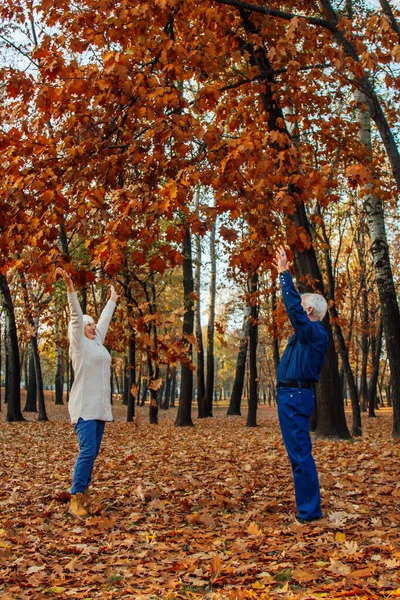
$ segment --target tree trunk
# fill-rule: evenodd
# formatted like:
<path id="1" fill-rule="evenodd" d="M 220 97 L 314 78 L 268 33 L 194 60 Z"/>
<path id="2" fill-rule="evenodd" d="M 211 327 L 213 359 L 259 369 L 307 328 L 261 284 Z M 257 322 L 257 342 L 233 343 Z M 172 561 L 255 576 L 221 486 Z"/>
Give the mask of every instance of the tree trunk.
<path id="1" fill-rule="evenodd" d="M 384 217 L 383 205 L 381 200 L 373 192 L 372 184 L 369 184 L 367 192 L 364 198 L 364 208 L 368 219 L 372 258 L 375 270 L 376 282 L 381 304 L 383 327 L 391 375 L 391 387 L 393 410 L 393 436 L 400 439 L 400 314 L 390 260 Z M 361 122 L 360 127 L 360 138 L 370 156 L 372 156 L 372 148 L 370 122 L 370 117 L 362 94 L 359 93 L 359 110 Z"/>
<path id="2" fill-rule="evenodd" d="M 215 319 L 216 280 L 216 243 L 215 239 L 216 231 L 216 225 L 214 222 L 210 236 L 210 278 L 209 301 L 209 309 L 207 333 L 207 356 L 206 360 L 207 370 L 206 369 L 205 397 L 204 404 L 207 417 L 213 417 L 213 396 L 215 373 L 214 341 Z"/>
<path id="3" fill-rule="evenodd" d="M 172 374 L 171 367 L 170 363 L 168 363 L 166 368 L 166 372 L 165 377 L 166 378 L 164 396 L 163 401 L 161 405 L 162 410 L 167 410 L 169 407 L 170 398 L 171 390 Z"/>
<path id="4" fill-rule="evenodd" d="M 226 415 L 241 415 L 241 403 L 243 392 L 244 383 L 249 335 L 249 330 L 251 326 L 250 320 L 251 308 L 250 301 L 245 307 L 243 324 L 239 349 L 237 357 L 236 366 L 235 377 L 228 410 Z"/>
<path id="5" fill-rule="evenodd" d="M 136 383 L 136 372 L 135 368 L 136 364 L 136 352 L 135 333 L 130 322 L 128 318 L 128 329 L 129 333 L 128 352 L 127 377 L 127 389 L 126 393 L 127 403 L 127 422 L 132 422 L 134 418 L 135 414 L 135 397 L 132 392 L 132 388 Z"/>
<path id="6" fill-rule="evenodd" d="M 185 310 L 183 322 L 183 338 L 188 340 L 188 350 L 186 360 L 182 360 L 181 365 L 181 384 L 178 411 L 175 422 L 175 426 L 193 426 L 191 415 L 192 398 L 193 390 L 193 372 L 191 368 L 193 349 L 190 339 L 193 335 L 194 331 L 194 321 L 193 298 L 194 285 L 192 267 L 192 260 L 190 230 L 185 224 L 185 234 L 183 240 L 183 280 L 184 302 Z"/>
<path id="7" fill-rule="evenodd" d="M 20 363 L 18 343 L 17 332 L 13 305 L 8 283 L 4 275 L 0 272 L 0 294 L 4 312 L 5 318 L 6 350 L 6 395 L 5 400 L 7 403 L 7 414 L 6 419 L 8 422 L 25 421 L 21 411 L 20 382 Z"/>
<path id="8" fill-rule="evenodd" d="M 339 324 L 339 316 L 335 302 L 335 281 L 329 247 L 329 241 L 324 224 L 323 219 L 321 219 L 321 226 L 322 234 L 325 246 L 323 251 L 327 278 L 327 297 L 329 308 L 329 313 L 332 318 L 333 327 L 342 363 L 342 367 L 349 392 L 352 408 L 352 436 L 361 436 L 362 432 L 361 425 L 361 417 L 359 400 L 357 387 L 353 372 L 351 367 L 348 349 L 341 326 Z M 339 374 L 342 390 L 341 396 L 344 397 L 344 389 L 341 375 Z M 317 206 L 318 214 L 321 215 L 320 208 L 321 207 Z"/>
<path id="9" fill-rule="evenodd" d="M 55 405 L 63 405 L 63 388 L 64 384 L 63 363 L 62 349 L 60 345 L 59 324 L 58 310 L 56 308 L 54 311 L 54 330 L 55 334 L 56 356 L 55 388 Z"/>
<path id="10" fill-rule="evenodd" d="M 29 344 L 28 363 L 27 393 L 25 406 L 23 410 L 25 412 L 37 412 L 37 387 L 36 374 L 34 360 L 33 349 L 32 344 Z"/>
<path id="11" fill-rule="evenodd" d="M 315 432 L 318 437 L 330 437 L 338 439 L 347 439 L 351 437 L 346 423 L 343 397 L 338 365 L 338 359 L 334 343 L 331 325 L 327 314 L 323 322 L 328 334 L 329 342 L 326 360 L 320 376 L 320 381 L 317 387 L 317 424 Z M 324 293 L 321 273 L 316 259 L 315 250 L 311 247 L 301 252 L 295 250 L 295 261 L 297 278 L 309 276 L 314 280 L 318 290 Z M 297 228 L 302 227 L 311 238 L 309 225 L 303 202 L 296 204 L 295 223 Z M 306 292 L 315 291 L 304 286 Z"/>
<path id="12" fill-rule="evenodd" d="M 248 405 L 247 427 L 257 427 L 258 390 L 257 356 L 258 334 L 258 300 L 256 297 L 258 286 L 258 274 L 256 271 L 251 278 L 251 310 L 249 336 L 249 351 L 250 391 Z"/>
<path id="13" fill-rule="evenodd" d="M 38 409 L 38 421 L 48 421 L 45 404 L 44 394 L 42 373 L 39 353 L 38 348 L 37 338 L 37 334 L 31 337 L 31 343 L 32 349 L 35 368 L 36 380 L 37 387 Z M 37 327 L 35 327 L 35 331 L 37 331 Z"/>
<path id="14" fill-rule="evenodd" d="M 176 386 L 176 373 L 177 369 L 175 364 L 172 370 L 171 390 L 170 407 L 173 408 L 175 407 Z"/>
<path id="15" fill-rule="evenodd" d="M 273 358 L 275 373 L 276 374 L 280 359 L 279 346 L 279 341 L 278 330 L 275 317 L 275 313 L 277 305 L 276 298 L 276 280 L 274 280 L 272 284 L 271 304 L 272 324 L 272 346 Z"/>
<path id="16" fill-rule="evenodd" d="M 198 413 L 199 418 L 206 418 L 205 393 L 205 366 L 203 338 L 201 324 L 201 268 L 202 256 L 200 235 L 196 235 L 195 238 L 196 252 L 195 275 L 195 291 L 197 296 L 195 317 L 196 321 L 197 359 L 196 378 Z M 198 209 L 200 196 L 199 189 L 196 190 L 195 203 Z"/>
<path id="17" fill-rule="evenodd" d="M 376 335 L 376 340 L 374 345 L 375 349 L 373 353 L 372 360 L 372 372 L 370 382 L 368 389 L 368 417 L 375 417 L 375 402 L 377 395 L 377 385 L 379 372 L 382 343 L 383 325 L 381 319 L 379 326 L 378 331 Z"/>
<path id="18" fill-rule="evenodd" d="M 45 404 L 43 385 L 43 380 L 40 359 L 37 340 L 38 330 L 38 319 L 33 319 L 28 288 L 24 273 L 20 272 L 20 278 L 27 320 L 31 328 L 32 332 L 30 343 L 35 369 L 36 381 L 36 391 L 38 403 L 38 421 L 48 421 Z"/>
<path id="19" fill-rule="evenodd" d="M 198 414 L 199 418 L 206 418 L 205 395 L 205 384 L 204 351 L 203 338 L 201 324 L 201 264 L 202 258 L 200 237 L 196 234 L 195 238 L 196 250 L 195 277 L 196 307 L 195 317 L 196 321 L 197 358 L 196 375 Z M 199 200 L 199 192 L 196 190 L 196 206 L 198 206 Z"/>
<path id="20" fill-rule="evenodd" d="M 158 359 L 158 338 L 156 321 L 154 320 L 149 323 L 149 337 L 152 333 L 153 344 L 153 348 L 152 352 L 148 351 L 147 355 L 148 359 L 148 365 L 150 384 L 150 392 L 149 421 L 152 424 L 158 424 L 158 388 L 156 388 L 152 385 L 153 381 L 158 381 L 160 377 L 160 371 Z M 151 273 L 150 277 L 151 283 L 151 302 L 149 303 L 151 315 L 156 315 L 156 291 L 154 279 L 154 273 Z M 154 361 L 154 367 L 153 364 L 153 359 Z"/>

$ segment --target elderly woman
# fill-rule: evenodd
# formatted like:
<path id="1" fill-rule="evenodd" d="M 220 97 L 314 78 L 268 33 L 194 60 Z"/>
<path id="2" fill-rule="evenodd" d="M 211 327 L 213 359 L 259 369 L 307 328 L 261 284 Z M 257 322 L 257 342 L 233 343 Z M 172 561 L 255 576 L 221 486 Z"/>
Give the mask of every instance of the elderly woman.
<path id="1" fill-rule="evenodd" d="M 62 277 L 67 287 L 70 318 L 68 333 L 70 344 L 69 352 L 74 372 L 74 380 L 71 390 L 68 407 L 71 420 L 77 434 L 79 445 L 79 454 L 74 467 L 69 511 L 75 518 L 84 519 L 89 515 L 84 505 L 88 487 L 91 481 L 94 462 L 99 452 L 106 422 L 113 419 L 111 409 L 110 371 L 111 357 L 103 344 L 119 296 L 111 284 L 110 289 L 110 297 L 96 325 L 90 316 L 83 315 L 71 277 L 64 269 L 57 268 L 56 273 Z"/>

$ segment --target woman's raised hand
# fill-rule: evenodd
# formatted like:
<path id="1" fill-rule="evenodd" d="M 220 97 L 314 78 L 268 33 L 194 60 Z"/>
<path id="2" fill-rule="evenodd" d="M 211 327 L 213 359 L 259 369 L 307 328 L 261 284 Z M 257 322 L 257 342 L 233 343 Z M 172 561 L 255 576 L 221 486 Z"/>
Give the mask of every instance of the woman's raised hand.
<path id="1" fill-rule="evenodd" d="M 69 273 L 60 267 L 57 267 L 55 273 L 63 278 L 64 281 L 67 287 L 67 291 L 69 292 L 73 292 L 74 288 L 71 276 Z"/>
<path id="2" fill-rule="evenodd" d="M 115 289 L 113 285 L 111 283 L 110 288 L 110 300 L 114 301 L 115 303 L 119 299 L 119 295 L 117 294 Z"/>

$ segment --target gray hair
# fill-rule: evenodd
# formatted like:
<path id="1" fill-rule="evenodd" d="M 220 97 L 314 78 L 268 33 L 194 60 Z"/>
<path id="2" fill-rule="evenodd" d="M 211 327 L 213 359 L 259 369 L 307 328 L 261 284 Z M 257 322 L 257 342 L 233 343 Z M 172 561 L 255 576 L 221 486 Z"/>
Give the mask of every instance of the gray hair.
<path id="1" fill-rule="evenodd" d="M 89 315 L 84 314 L 83 317 L 83 328 L 86 325 L 94 324 L 94 322 L 93 318 Z M 68 339 L 71 340 L 72 334 L 72 323 L 70 322 L 68 326 Z"/>
<path id="2" fill-rule="evenodd" d="M 306 308 L 310 307 L 314 309 L 313 316 L 318 320 L 322 321 L 327 311 L 328 307 L 327 303 L 325 299 L 322 295 L 314 293 L 306 293 L 301 295 L 301 298 L 305 300 L 304 304 Z"/>

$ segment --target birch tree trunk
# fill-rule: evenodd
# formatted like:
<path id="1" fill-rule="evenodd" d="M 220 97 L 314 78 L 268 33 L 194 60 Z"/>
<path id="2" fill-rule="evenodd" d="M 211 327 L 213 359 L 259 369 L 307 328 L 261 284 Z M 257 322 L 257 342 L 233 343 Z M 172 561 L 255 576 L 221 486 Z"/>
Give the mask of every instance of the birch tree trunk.
<path id="1" fill-rule="evenodd" d="M 391 266 L 385 225 L 383 205 L 381 200 L 373 192 L 372 184 L 369 184 L 367 192 L 364 198 L 364 207 L 368 220 L 372 258 L 375 270 L 376 282 L 381 304 L 383 328 L 386 341 L 386 345 L 391 375 L 391 390 L 393 410 L 393 436 L 400 439 L 400 314 Z M 366 150 L 368 156 L 372 157 L 371 122 L 369 111 L 363 94 L 358 92 L 360 128 L 360 139 Z"/>

